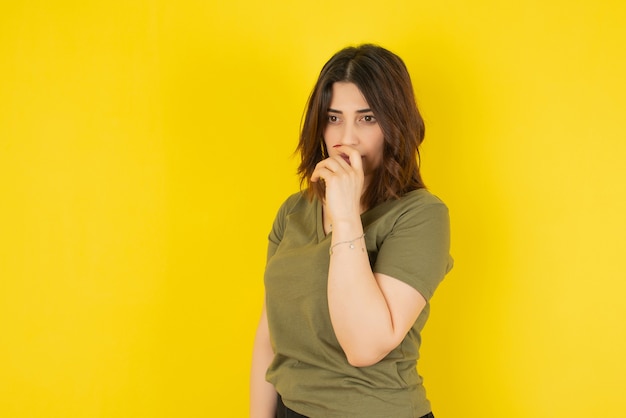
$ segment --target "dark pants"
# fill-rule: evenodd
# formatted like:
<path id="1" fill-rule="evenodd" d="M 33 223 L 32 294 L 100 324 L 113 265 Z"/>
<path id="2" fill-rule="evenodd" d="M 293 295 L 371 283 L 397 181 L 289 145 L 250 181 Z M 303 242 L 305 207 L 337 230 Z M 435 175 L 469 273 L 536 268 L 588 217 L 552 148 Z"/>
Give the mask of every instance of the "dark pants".
<path id="1" fill-rule="evenodd" d="M 307 417 L 296 412 L 286 407 L 282 401 L 282 399 L 279 394 L 278 398 L 276 414 L 276 418 L 307 418 Z M 432 412 L 420 418 L 434 418 Z"/>

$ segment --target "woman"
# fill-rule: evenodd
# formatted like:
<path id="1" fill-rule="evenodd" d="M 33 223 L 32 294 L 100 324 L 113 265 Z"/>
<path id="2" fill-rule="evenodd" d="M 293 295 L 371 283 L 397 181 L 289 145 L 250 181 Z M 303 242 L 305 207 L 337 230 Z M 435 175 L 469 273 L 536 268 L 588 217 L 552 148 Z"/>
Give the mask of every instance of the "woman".
<path id="1" fill-rule="evenodd" d="M 265 278 L 266 298 L 255 340 L 251 378 L 251 417 L 377 417 L 432 417 L 431 408 L 416 368 L 421 332 L 429 313 L 428 300 L 453 263 L 449 255 L 449 222 L 447 207 L 425 189 L 418 167 L 418 147 L 424 138 L 424 124 L 417 108 L 408 71 L 400 58 L 384 48 L 369 44 L 344 49 L 335 54 L 323 68 L 308 103 L 298 148 L 301 155 L 299 170 L 304 191 L 290 196 L 280 208 L 270 233 Z"/>

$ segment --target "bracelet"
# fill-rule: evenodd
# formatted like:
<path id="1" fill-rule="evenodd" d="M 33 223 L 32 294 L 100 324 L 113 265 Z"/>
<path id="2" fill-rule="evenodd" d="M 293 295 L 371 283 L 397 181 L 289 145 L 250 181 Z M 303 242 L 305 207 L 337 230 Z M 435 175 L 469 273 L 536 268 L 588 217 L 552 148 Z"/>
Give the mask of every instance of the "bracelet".
<path id="1" fill-rule="evenodd" d="M 333 245 L 329 248 L 329 255 L 333 255 L 333 248 L 334 248 L 339 245 L 346 244 L 350 244 L 349 247 L 350 249 L 354 249 L 355 247 L 354 243 L 359 240 L 365 237 L 365 233 L 364 233 L 358 237 L 351 240 L 345 241 L 340 242 Z"/>

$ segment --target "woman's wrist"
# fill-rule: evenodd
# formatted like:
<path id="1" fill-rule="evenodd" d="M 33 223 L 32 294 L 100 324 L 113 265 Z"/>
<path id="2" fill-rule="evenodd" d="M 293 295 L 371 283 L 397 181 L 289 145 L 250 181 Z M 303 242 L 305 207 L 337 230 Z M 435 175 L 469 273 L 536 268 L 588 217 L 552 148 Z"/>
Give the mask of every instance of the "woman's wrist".
<path id="1" fill-rule="evenodd" d="M 341 241 L 350 240 L 363 234 L 363 229 L 361 221 L 360 216 L 358 218 L 346 220 L 338 220 L 334 219 L 331 226 L 332 234 L 332 242 L 333 244 L 337 243 Z"/>
<path id="2" fill-rule="evenodd" d="M 364 233 L 359 236 L 352 239 L 343 241 L 335 242 L 330 246 L 329 251 L 329 255 L 333 255 L 333 253 L 336 247 L 340 246 L 345 245 L 350 249 L 355 249 L 359 245 L 363 252 L 364 251 L 364 247 L 362 243 L 363 238 L 364 239 L 365 235 Z"/>

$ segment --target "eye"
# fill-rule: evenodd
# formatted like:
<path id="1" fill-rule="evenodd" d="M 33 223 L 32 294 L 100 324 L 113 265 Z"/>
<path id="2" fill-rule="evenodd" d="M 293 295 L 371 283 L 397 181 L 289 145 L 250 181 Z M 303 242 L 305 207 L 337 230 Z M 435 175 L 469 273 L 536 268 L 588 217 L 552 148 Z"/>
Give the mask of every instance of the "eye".
<path id="1" fill-rule="evenodd" d="M 340 120 L 339 119 L 337 115 L 329 114 L 328 117 L 328 122 L 332 124 L 336 123 Z"/>
<path id="2" fill-rule="evenodd" d="M 377 121 L 375 116 L 371 115 L 364 115 L 362 119 L 364 122 L 369 123 L 376 123 Z"/>

